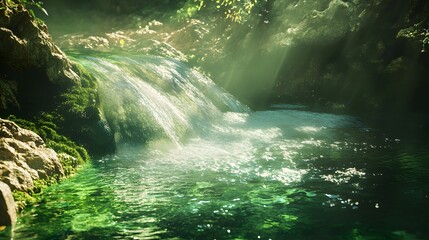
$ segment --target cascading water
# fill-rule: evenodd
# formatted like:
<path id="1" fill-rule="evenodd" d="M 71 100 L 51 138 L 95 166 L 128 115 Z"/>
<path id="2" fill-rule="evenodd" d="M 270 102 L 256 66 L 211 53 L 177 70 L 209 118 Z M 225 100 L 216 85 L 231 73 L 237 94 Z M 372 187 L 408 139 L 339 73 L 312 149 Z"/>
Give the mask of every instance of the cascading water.
<path id="1" fill-rule="evenodd" d="M 106 58 L 98 57 L 85 57 L 78 60 L 90 70 L 100 80 L 100 95 L 104 113 L 116 136 L 118 142 L 126 141 L 143 142 L 165 135 L 174 143 L 180 145 L 181 138 L 188 134 L 193 134 L 213 119 L 220 117 L 222 111 L 248 111 L 249 109 L 217 86 L 208 78 L 195 70 L 188 68 L 181 63 L 172 59 L 156 57 L 124 57 L 113 56 Z"/>
<path id="2" fill-rule="evenodd" d="M 86 67 L 100 80 L 100 94 L 105 116 L 116 136 L 120 148 L 115 155 L 96 160 L 71 179 L 50 188 L 41 195 L 41 201 L 22 214 L 15 230 L 15 239 L 336 239 L 415 239 L 428 234 L 426 226 L 427 215 L 428 173 L 426 160 L 429 154 L 425 149 L 410 148 L 399 139 L 389 138 L 365 126 L 354 118 L 347 116 L 310 112 L 301 106 L 278 105 L 269 110 L 253 112 L 216 86 L 205 76 L 177 61 L 156 57 L 114 56 L 79 56 L 74 59 Z"/>

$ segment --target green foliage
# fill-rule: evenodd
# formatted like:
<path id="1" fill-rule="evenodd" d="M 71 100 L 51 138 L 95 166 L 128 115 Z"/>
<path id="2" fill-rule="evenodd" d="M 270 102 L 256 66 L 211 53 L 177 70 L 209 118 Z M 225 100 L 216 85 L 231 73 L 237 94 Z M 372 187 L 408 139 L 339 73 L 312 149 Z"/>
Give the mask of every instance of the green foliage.
<path id="1" fill-rule="evenodd" d="M 87 72 L 85 68 L 80 65 L 74 64 L 73 69 L 80 77 L 79 83 L 65 90 L 57 96 L 54 105 L 55 120 L 53 121 L 58 127 L 57 131 L 75 141 L 89 150 L 94 155 L 110 153 L 115 150 L 115 144 L 113 136 L 110 132 L 109 127 L 106 126 L 101 117 L 101 113 L 99 109 L 99 103 L 96 79 L 92 75 Z"/>
<path id="2" fill-rule="evenodd" d="M 419 34 L 422 36 L 421 42 L 422 44 L 422 52 L 425 52 L 427 47 L 429 44 L 429 28 L 425 29 Z"/>
<path id="3" fill-rule="evenodd" d="M 34 187 L 30 193 L 31 196 L 34 196 L 33 195 L 41 192 L 47 187 L 57 183 L 59 180 L 60 182 L 60 176 L 55 175 L 47 179 L 40 179 L 33 181 Z"/>
<path id="4" fill-rule="evenodd" d="M 65 153 L 72 153 L 72 156 L 77 158 L 79 162 L 88 159 L 88 153 L 76 143 L 85 147 L 94 154 L 103 154 L 106 152 L 112 152 L 115 148 L 113 135 L 110 135 L 109 128 L 104 126 L 101 118 L 101 114 L 98 108 L 99 105 L 96 81 L 82 66 L 74 66 L 74 70 L 80 77 L 79 83 L 60 92 L 56 95 L 52 104 L 48 109 L 44 109 L 45 113 L 39 114 L 34 118 L 28 119 L 30 122 L 13 117 L 12 121 L 17 121 L 17 123 L 35 132 L 43 138 L 48 145 L 51 144 L 54 149 L 64 150 L 65 148 L 50 142 L 63 143 L 77 150 L 75 151 L 65 151 Z M 18 111 L 17 113 L 19 118 L 23 117 Z"/>
<path id="5" fill-rule="evenodd" d="M 58 156 L 62 165 L 63 165 L 64 172 L 66 175 L 70 175 L 74 173 L 75 172 L 75 168 L 72 166 L 76 165 L 76 159 L 69 156 L 63 154 L 59 154 Z"/>
<path id="6" fill-rule="evenodd" d="M 75 160 L 73 161 L 69 161 L 66 163 L 70 163 L 73 168 L 77 167 L 85 162 L 85 159 L 86 155 L 82 156 L 81 156 L 80 152 L 75 148 L 78 146 L 74 146 L 71 144 L 66 142 L 62 142 L 48 141 L 47 146 L 53 149 L 57 152 L 60 153 L 64 153 L 68 155 L 73 157 Z"/>
<path id="7" fill-rule="evenodd" d="M 233 21 L 234 22 L 242 23 L 246 21 L 247 17 L 249 16 L 256 4 L 257 4 L 258 0 L 188 0 L 182 8 L 177 11 L 177 15 L 179 20 L 184 20 L 188 19 L 192 17 L 199 11 L 205 8 L 211 11 L 216 11 L 224 14 L 225 18 Z"/>
<path id="8" fill-rule="evenodd" d="M 238 0 L 216 0 L 216 8 L 221 9 L 224 13 L 226 17 L 227 18 L 232 20 L 236 22 L 243 22 L 245 19 L 251 12 L 257 2 L 257 0 L 242 0 L 244 1 Z"/>
<path id="9" fill-rule="evenodd" d="M 423 28 L 420 24 L 416 24 L 411 27 L 403 29 L 400 30 L 397 35 L 398 38 L 406 38 L 414 40 L 420 42 L 422 45 L 422 52 L 426 52 L 429 44 L 429 28 Z"/>
<path id="10" fill-rule="evenodd" d="M 194 1 L 187 1 L 183 7 L 178 10 L 177 11 L 177 17 L 179 21 L 183 21 L 193 17 L 202 7 L 204 3 L 204 1 L 196 0 L 192 0 Z"/>

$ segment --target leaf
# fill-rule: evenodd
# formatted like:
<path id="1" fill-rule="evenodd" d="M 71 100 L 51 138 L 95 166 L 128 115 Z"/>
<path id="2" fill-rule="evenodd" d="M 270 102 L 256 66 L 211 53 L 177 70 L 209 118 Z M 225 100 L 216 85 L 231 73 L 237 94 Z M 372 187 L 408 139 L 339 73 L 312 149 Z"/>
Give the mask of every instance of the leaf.
<path id="1" fill-rule="evenodd" d="M 46 10 L 47 9 L 45 9 L 42 7 L 43 3 L 41 2 L 34 2 L 33 0 L 33 4 L 47 16 L 48 16 L 48 14 Z"/>
<path id="2" fill-rule="evenodd" d="M 305 192 L 307 197 L 310 197 L 311 198 L 316 196 L 317 194 L 313 192 Z"/>
<path id="3" fill-rule="evenodd" d="M 200 2 L 200 3 L 198 7 L 198 10 L 201 10 L 202 6 L 203 8 L 204 2 L 203 0 L 201 1 Z"/>
<path id="4" fill-rule="evenodd" d="M 47 10 L 42 7 L 40 7 L 40 10 L 47 16 L 49 16 L 47 11 L 45 11 Z"/>
<path id="5" fill-rule="evenodd" d="M 28 10 L 28 11 L 33 18 L 36 19 L 36 16 L 33 10 L 31 9 Z"/>

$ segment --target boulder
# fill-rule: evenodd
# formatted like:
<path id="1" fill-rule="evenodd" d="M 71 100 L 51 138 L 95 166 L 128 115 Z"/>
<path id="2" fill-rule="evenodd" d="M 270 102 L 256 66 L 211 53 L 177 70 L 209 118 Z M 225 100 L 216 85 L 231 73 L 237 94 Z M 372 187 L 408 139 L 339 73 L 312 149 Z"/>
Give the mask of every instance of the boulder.
<path id="1" fill-rule="evenodd" d="M 17 216 L 16 211 L 16 207 L 12 194 L 11 190 L 8 185 L 3 182 L 0 181 L 0 226 L 12 226 L 15 224 Z"/>
<path id="2" fill-rule="evenodd" d="M 27 192 L 33 189 L 35 180 L 46 179 L 53 177 L 64 177 L 64 170 L 56 152 L 51 149 L 46 147 L 41 137 L 31 131 L 21 128 L 11 121 L 0 119 L 0 180 L 9 185 L 12 190 L 17 190 Z"/>

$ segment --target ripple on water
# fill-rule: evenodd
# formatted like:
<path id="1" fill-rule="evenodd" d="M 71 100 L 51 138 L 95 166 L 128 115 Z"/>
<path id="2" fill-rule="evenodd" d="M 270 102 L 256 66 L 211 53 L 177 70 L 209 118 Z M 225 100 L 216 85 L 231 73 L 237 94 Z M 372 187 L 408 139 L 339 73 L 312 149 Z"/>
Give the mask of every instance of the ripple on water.
<path id="1" fill-rule="evenodd" d="M 114 239 L 312 239 L 336 236 L 344 239 L 394 237 L 399 234 L 413 232 L 418 236 L 425 233 L 424 221 L 428 190 L 413 180 L 427 179 L 427 163 L 419 160 L 427 158 L 428 154 L 414 154 L 411 150 L 403 151 L 396 147 L 402 142 L 386 141 L 348 117 L 293 110 L 280 110 L 251 113 L 225 113 L 223 122 L 216 123 L 203 135 L 189 139 L 180 147 L 157 143 L 144 147 L 122 147 L 116 154 L 82 170 L 77 176 L 47 190 L 42 196 L 42 200 L 37 206 L 24 212 L 16 228 L 16 239 L 64 239 L 102 239 L 107 236 Z M 416 220 L 396 213 L 403 210 L 412 213 Z M 393 221 L 386 220 L 386 216 L 392 217 Z"/>

